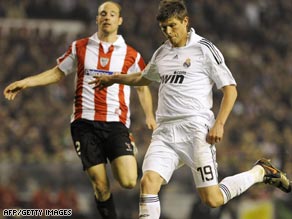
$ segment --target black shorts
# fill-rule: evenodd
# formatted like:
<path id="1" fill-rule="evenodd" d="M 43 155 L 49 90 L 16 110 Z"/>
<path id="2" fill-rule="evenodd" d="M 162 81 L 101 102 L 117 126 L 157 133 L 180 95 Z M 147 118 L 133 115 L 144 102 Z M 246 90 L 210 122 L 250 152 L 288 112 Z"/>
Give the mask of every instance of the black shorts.
<path id="1" fill-rule="evenodd" d="M 71 133 L 75 148 L 78 155 L 81 159 L 83 165 L 83 169 L 85 170 L 95 165 L 103 163 L 107 163 L 107 158 L 111 161 L 118 157 L 125 155 L 133 155 L 133 146 L 130 141 L 128 128 L 121 122 L 108 122 L 92 121 L 81 119 L 71 122 Z"/>

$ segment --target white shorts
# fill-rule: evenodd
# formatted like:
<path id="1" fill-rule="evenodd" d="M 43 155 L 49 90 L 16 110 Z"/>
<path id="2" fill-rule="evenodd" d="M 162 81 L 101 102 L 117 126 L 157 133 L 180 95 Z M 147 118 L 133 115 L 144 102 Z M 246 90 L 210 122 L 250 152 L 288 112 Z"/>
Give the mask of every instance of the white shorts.
<path id="1" fill-rule="evenodd" d="M 216 147 L 206 142 L 206 137 L 209 127 L 215 121 L 200 121 L 195 118 L 182 121 L 171 122 L 160 124 L 153 133 L 151 143 L 146 153 L 142 168 L 143 172 L 151 170 L 156 172 L 168 183 L 174 171 L 185 164 L 191 168 L 196 186 L 197 188 L 210 186 L 218 184 L 218 178 L 216 158 Z"/>

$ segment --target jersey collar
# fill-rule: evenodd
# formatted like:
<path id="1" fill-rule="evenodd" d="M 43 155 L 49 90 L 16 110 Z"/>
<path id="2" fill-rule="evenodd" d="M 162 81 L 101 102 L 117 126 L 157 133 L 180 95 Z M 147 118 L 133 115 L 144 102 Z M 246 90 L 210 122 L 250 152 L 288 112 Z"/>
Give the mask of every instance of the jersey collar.
<path id="1" fill-rule="evenodd" d="M 117 34 L 118 38 L 113 44 L 113 46 L 120 47 L 124 46 L 125 42 L 124 37 L 123 39 L 122 35 L 118 35 Z M 98 37 L 97 32 L 96 33 L 92 35 L 89 39 L 99 44 L 100 42 L 101 44 L 101 41 Z"/>

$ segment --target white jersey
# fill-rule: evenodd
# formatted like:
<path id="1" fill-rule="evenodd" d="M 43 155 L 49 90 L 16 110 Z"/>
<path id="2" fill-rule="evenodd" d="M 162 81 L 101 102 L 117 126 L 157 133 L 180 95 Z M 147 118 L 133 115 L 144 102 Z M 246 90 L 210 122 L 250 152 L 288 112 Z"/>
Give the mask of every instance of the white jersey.
<path id="1" fill-rule="evenodd" d="M 122 36 L 119 35 L 117 40 L 111 45 L 101 42 L 98 38 L 96 33 L 93 36 L 75 41 L 71 45 L 65 54 L 57 60 L 59 68 L 67 75 L 72 73 L 76 73 L 75 79 L 76 83 L 74 105 L 72 117 L 72 121 L 81 118 L 96 121 L 107 121 L 105 122 L 119 121 L 123 123 L 128 127 L 130 126 L 130 110 L 129 106 L 130 102 L 130 87 L 128 86 L 116 84 L 100 91 L 97 89 L 93 89 L 93 85 L 89 85 L 88 82 L 92 81 L 94 75 L 103 74 L 111 74 L 114 72 L 122 72 L 126 74 L 131 73 L 138 72 L 144 69 L 145 65 L 144 61 L 140 54 L 134 49 L 126 44 Z"/>
<path id="2" fill-rule="evenodd" d="M 211 42 L 196 34 L 193 28 L 189 33 L 187 45 L 184 47 L 172 47 L 171 43 L 167 41 L 160 47 L 155 52 L 151 60 L 143 71 L 143 76 L 149 80 L 160 82 L 158 102 L 158 106 L 156 114 L 157 122 L 167 121 L 171 120 L 182 119 L 193 116 L 200 116 L 209 119 L 214 116 L 211 110 L 213 105 L 212 88 L 215 83 L 218 89 L 228 85 L 237 85 L 230 71 L 226 65 L 223 57 L 221 53 Z"/>

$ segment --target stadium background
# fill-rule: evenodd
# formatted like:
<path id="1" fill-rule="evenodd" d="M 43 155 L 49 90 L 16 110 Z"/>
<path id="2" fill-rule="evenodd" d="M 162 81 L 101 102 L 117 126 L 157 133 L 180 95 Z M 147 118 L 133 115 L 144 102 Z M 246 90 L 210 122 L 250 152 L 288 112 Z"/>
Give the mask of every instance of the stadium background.
<path id="1" fill-rule="evenodd" d="M 267 157 L 292 176 L 292 52 L 292 1 L 282 0 L 248 0 L 244 1 L 226 0 L 186 0 L 191 17 L 191 24 L 197 32 L 215 43 L 225 56 L 226 61 L 238 83 L 239 96 L 226 127 L 224 140 L 217 147 L 220 178 L 248 169 L 260 157 Z M 74 213 L 72 219 L 99 218 L 93 200 L 91 186 L 73 149 L 69 128 L 69 123 L 72 106 L 73 77 L 69 76 L 59 84 L 26 90 L 17 97 L 15 101 L 9 103 L 1 94 L 0 101 L 0 209 L 9 208 L 72 208 Z M 92 0 L 0 0 L 0 87 L 2 91 L 7 84 L 13 81 L 42 71 L 55 65 L 55 59 L 65 52 L 72 40 L 91 35 L 96 31 L 95 18 L 98 6 L 102 1 Z M 183 168 L 176 172 L 171 183 L 161 191 L 162 219 L 292 219 L 292 197 L 268 186 L 256 185 L 245 194 L 235 199 L 220 209 L 210 210 L 201 204 L 195 191 L 190 172 L 187 168 Z M 138 49 L 142 54 L 147 62 L 156 48 L 164 41 L 155 19 L 158 0 L 121 0 L 124 22 L 120 30 L 129 44 Z M 139 187 L 129 192 L 122 189 L 114 182 L 112 186 L 121 219 L 137 219 Z M 144 116 L 140 107 L 132 107 L 132 128 L 139 151 L 138 161 L 140 166 L 151 135 L 144 125 Z M 218 109 L 220 93 L 215 90 L 215 102 L 214 111 Z M 151 88 L 155 104 L 158 84 L 152 84 Z M 132 106 L 137 102 L 137 96 L 133 91 Z"/>

